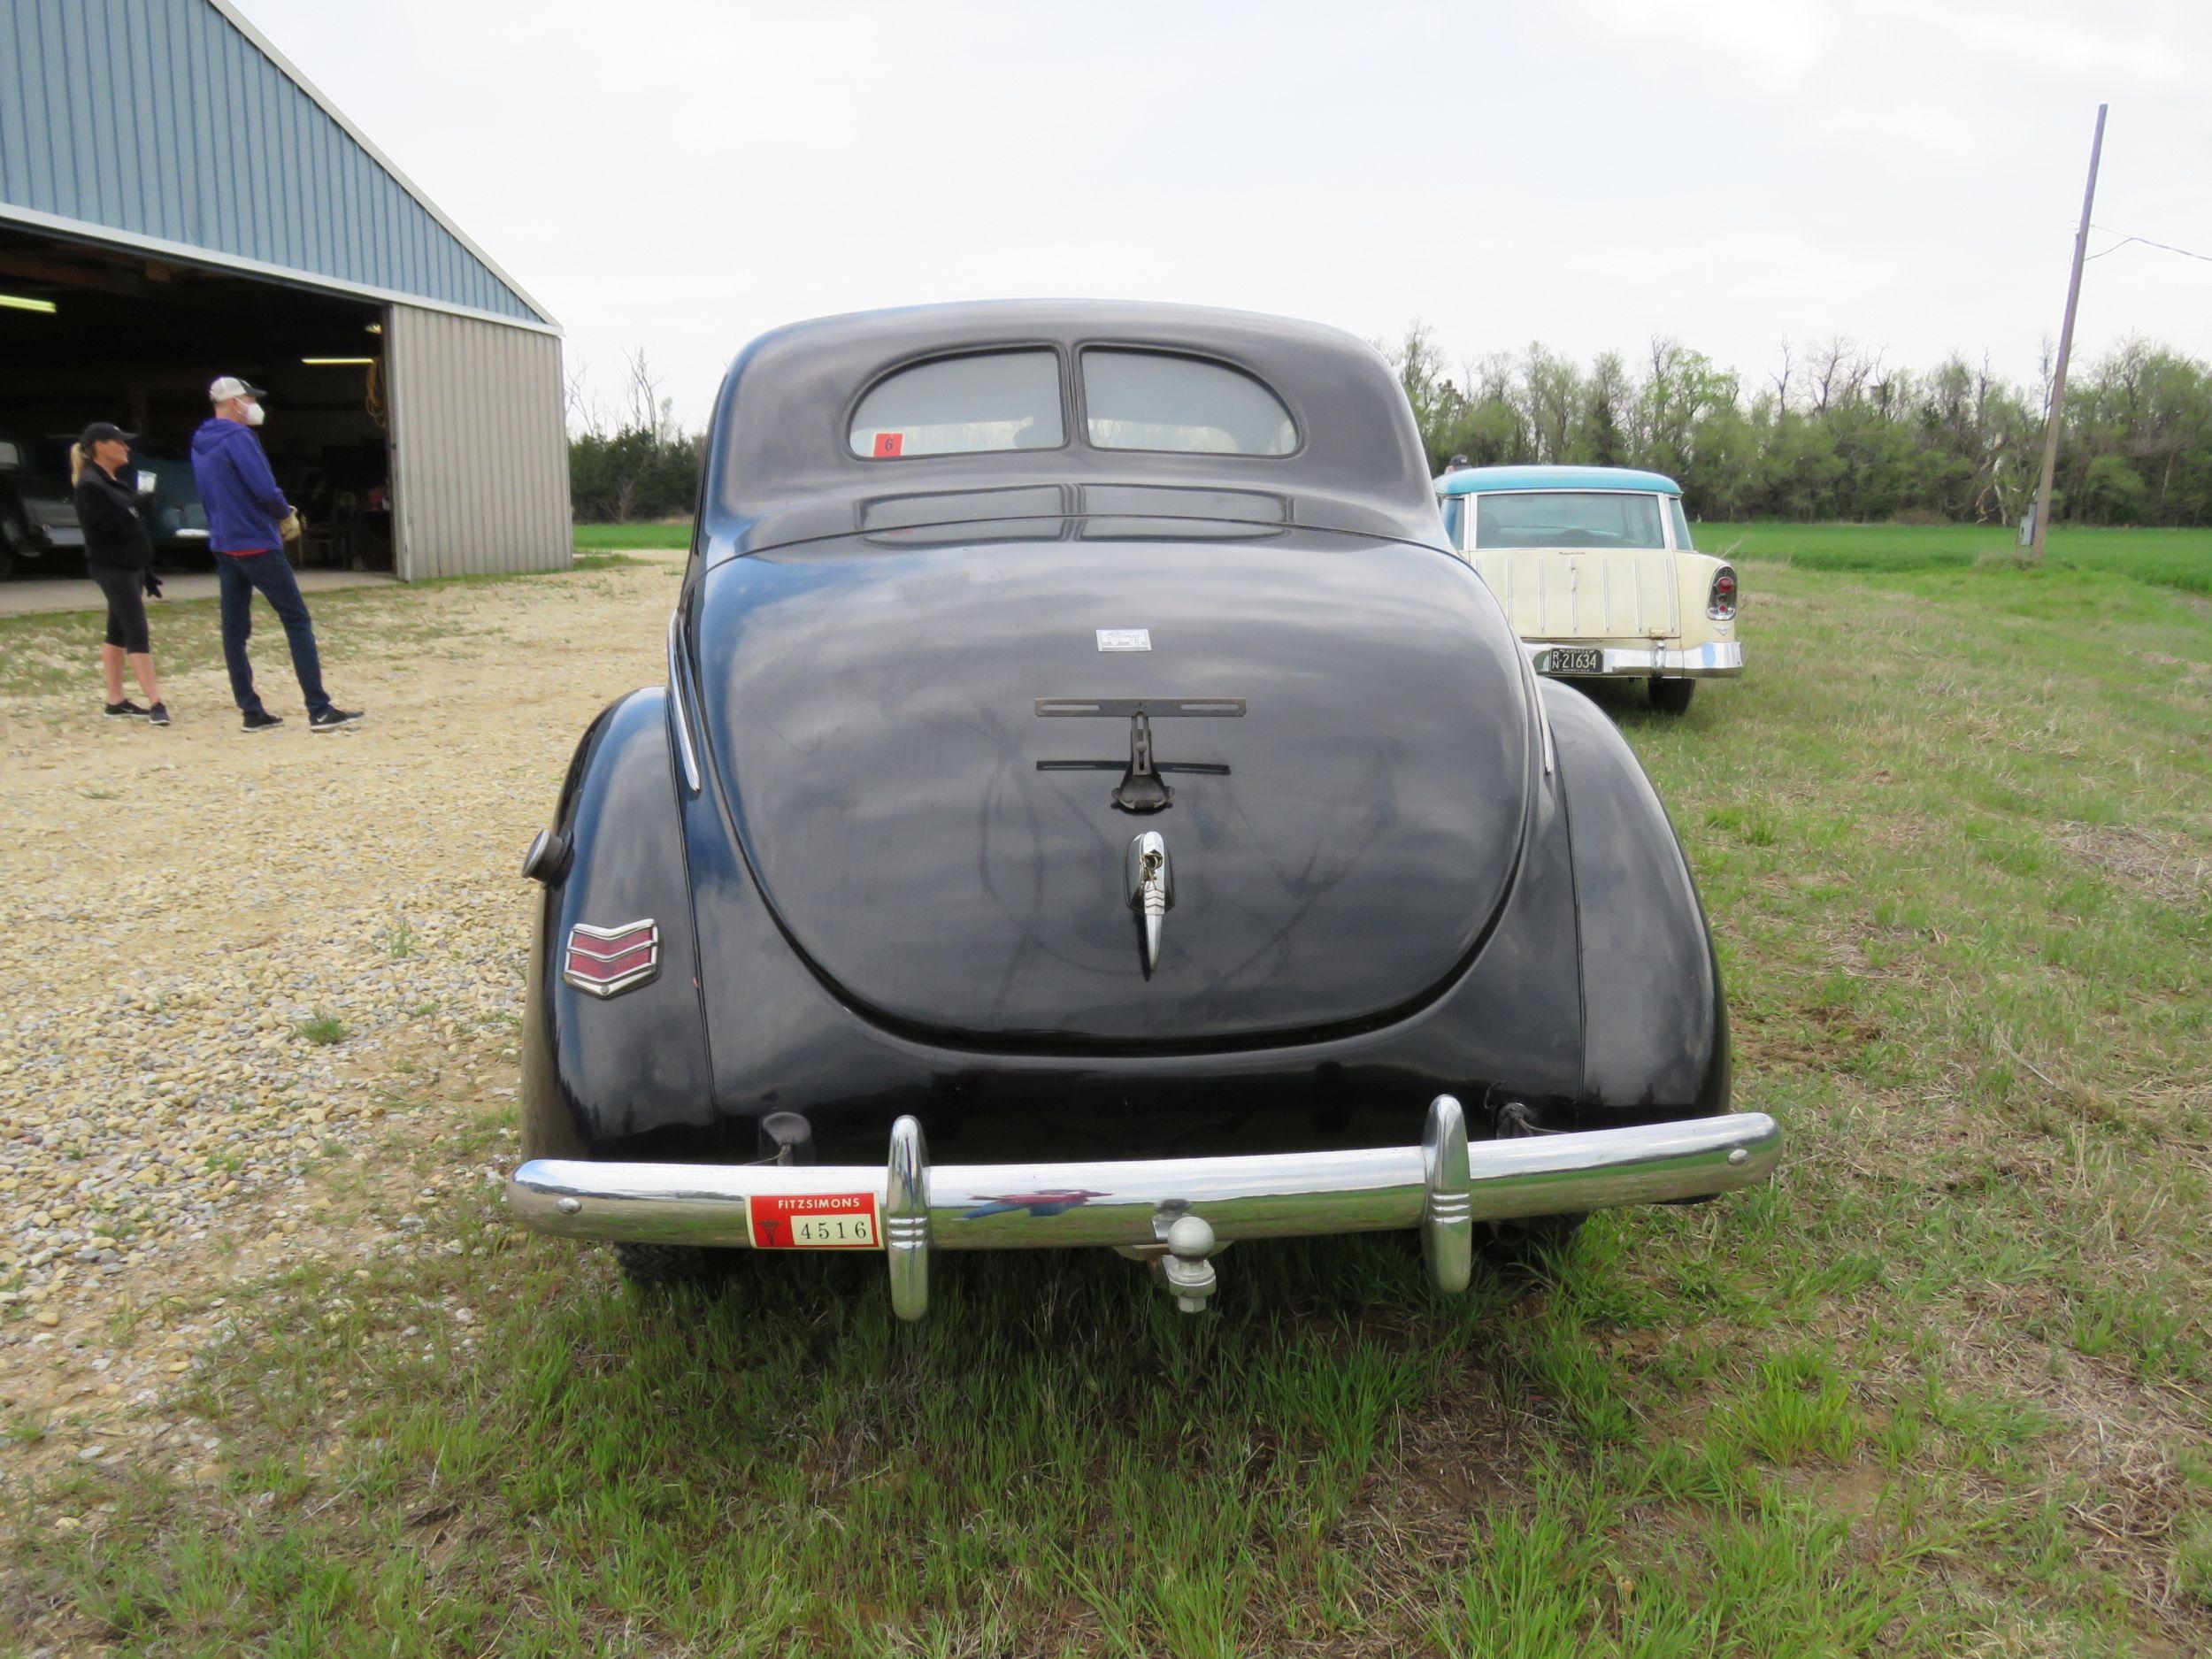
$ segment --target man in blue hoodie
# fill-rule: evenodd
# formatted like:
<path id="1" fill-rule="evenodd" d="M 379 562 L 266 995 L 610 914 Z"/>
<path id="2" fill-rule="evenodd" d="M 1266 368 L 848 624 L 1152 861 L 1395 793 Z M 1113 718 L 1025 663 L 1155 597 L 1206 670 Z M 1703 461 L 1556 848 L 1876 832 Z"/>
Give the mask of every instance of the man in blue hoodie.
<path id="1" fill-rule="evenodd" d="M 193 471 L 207 516 L 210 549 L 218 555 L 222 643 L 234 695 L 248 733 L 273 730 L 282 719 L 267 712 L 256 691 L 246 647 L 251 627 L 250 603 L 257 589 L 266 598 L 285 628 L 295 671 L 306 703 L 311 732 L 341 730 L 362 719 L 361 712 L 337 710 L 323 687 L 313 626 L 283 548 L 282 522 L 292 516 L 252 428 L 262 425 L 261 390 L 227 375 L 210 385 L 214 416 L 197 429 L 191 444 Z"/>

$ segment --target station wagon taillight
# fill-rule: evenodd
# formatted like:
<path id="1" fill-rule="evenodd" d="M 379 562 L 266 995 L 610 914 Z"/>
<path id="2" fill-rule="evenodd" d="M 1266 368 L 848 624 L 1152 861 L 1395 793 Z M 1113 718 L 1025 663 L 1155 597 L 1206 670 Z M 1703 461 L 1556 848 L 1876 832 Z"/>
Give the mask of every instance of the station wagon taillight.
<path id="1" fill-rule="evenodd" d="M 1736 612 L 1738 584 L 1736 574 L 1732 568 L 1724 566 L 1715 575 L 1709 599 L 1708 614 L 1713 620 L 1732 620 Z"/>

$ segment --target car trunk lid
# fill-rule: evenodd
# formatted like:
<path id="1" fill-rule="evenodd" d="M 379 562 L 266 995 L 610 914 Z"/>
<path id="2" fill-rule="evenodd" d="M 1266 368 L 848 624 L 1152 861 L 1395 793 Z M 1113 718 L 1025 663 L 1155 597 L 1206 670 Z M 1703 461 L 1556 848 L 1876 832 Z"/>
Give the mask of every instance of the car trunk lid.
<path id="1" fill-rule="evenodd" d="M 849 537 L 735 559 L 709 572 L 693 629 L 707 746 L 754 879 L 791 942 L 829 987 L 874 1020 L 950 1043 L 1094 1048 L 1281 1041 L 1394 1017 L 1419 1005 L 1454 977 L 1490 929 L 1518 864 L 1532 764 L 1526 691 L 1494 608 L 1461 563 L 1435 550 L 1328 532 L 1180 524 L 1154 541 L 1075 519 L 1056 531 L 935 527 L 927 540 Z M 1130 905 L 1130 843 L 1148 830 L 1162 836 L 1173 883 L 1156 969 L 1147 973 L 1141 915 Z M 1117 807 L 1139 711 L 1171 804 L 1138 814 Z M 702 888 L 698 925 L 711 929 L 718 895 Z M 743 986 L 708 984 L 708 1001 L 743 998 Z"/>

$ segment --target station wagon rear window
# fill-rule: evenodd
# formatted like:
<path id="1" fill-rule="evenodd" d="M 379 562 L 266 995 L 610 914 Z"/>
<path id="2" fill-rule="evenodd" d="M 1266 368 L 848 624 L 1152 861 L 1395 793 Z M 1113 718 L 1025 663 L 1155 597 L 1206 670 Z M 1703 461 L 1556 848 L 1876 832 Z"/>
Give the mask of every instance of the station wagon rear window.
<path id="1" fill-rule="evenodd" d="M 889 375 L 864 395 L 852 419 L 848 442 L 853 455 L 873 459 L 1061 447 L 1065 439 L 1057 355 L 1049 350 L 1016 350 L 967 355 L 926 362 Z"/>
<path id="2" fill-rule="evenodd" d="M 1477 497 L 1477 549 L 1571 548 L 1575 549 L 1659 549 L 1664 546 L 1658 497 L 1651 494 L 1565 491 L 1488 492 Z"/>
<path id="3" fill-rule="evenodd" d="M 1081 355 L 1087 435 L 1091 444 L 1101 449 L 1260 456 L 1287 456 L 1298 447 L 1295 423 L 1279 398 L 1256 379 L 1224 365 L 1160 352 L 1092 348 Z"/>

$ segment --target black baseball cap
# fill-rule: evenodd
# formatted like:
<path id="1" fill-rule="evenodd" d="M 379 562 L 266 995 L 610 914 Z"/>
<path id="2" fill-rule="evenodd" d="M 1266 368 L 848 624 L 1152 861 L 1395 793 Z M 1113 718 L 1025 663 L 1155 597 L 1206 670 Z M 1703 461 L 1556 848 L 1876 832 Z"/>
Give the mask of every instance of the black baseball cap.
<path id="1" fill-rule="evenodd" d="M 138 434 L 126 431 L 111 422 L 95 421 L 83 429 L 79 440 L 80 446 L 88 449 L 96 442 L 114 441 L 127 443 L 134 442 Z"/>

